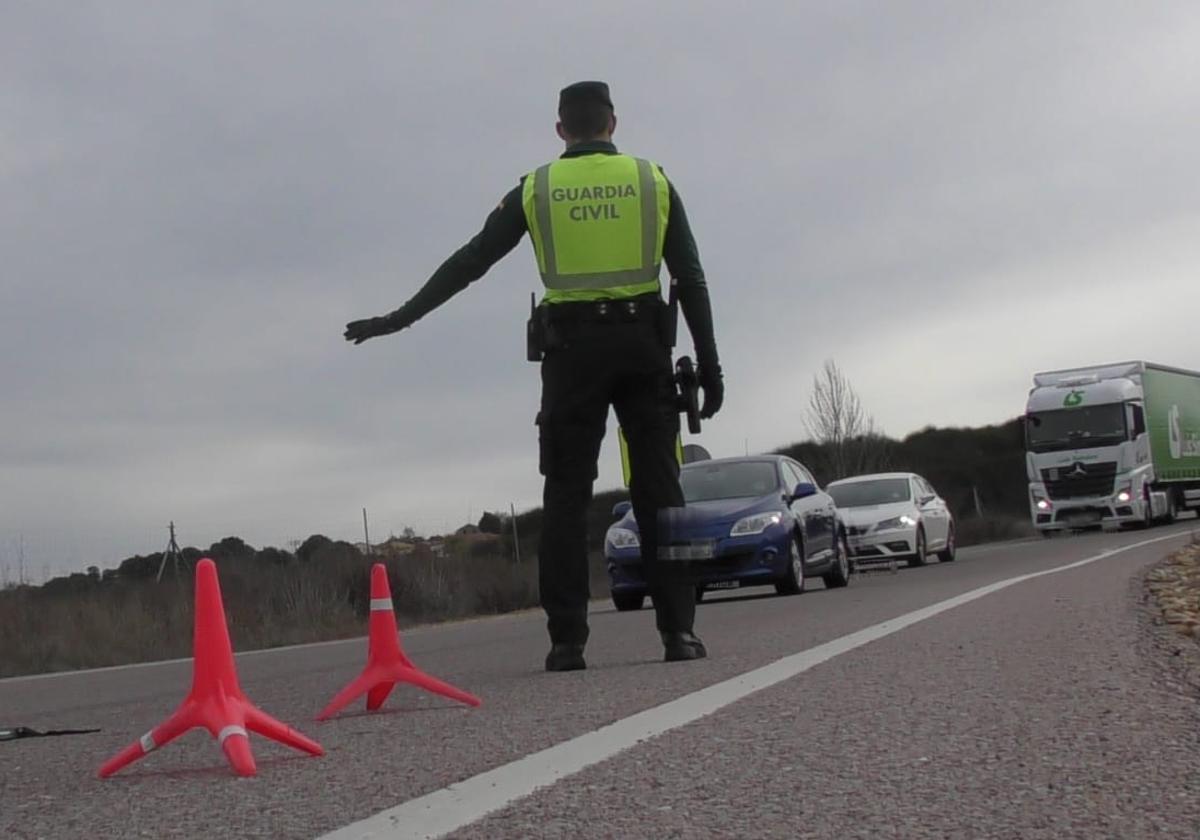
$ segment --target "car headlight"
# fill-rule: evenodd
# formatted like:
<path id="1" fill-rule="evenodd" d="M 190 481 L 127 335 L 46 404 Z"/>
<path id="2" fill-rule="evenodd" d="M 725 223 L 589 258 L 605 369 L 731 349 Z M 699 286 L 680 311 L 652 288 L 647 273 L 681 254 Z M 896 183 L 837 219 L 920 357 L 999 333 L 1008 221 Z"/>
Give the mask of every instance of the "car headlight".
<path id="1" fill-rule="evenodd" d="M 614 528 L 609 529 L 607 536 L 607 540 L 610 545 L 615 548 L 635 548 L 640 546 L 640 542 L 638 534 L 631 530 L 624 528 Z"/>
<path id="2" fill-rule="evenodd" d="M 751 515 L 738 520 L 733 526 L 730 532 L 730 536 L 737 536 L 752 535 L 761 533 L 771 526 L 778 524 L 782 521 L 782 515 L 776 512 Z"/>
<path id="3" fill-rule="evenodd" d="M 917 520 L 907 515 L 901 515 L 901 516 L 889 518 L 880 522 L 875 526 L 876 530 L 884 530 L 895 529 L 913 526 L 917 524 Z"/>

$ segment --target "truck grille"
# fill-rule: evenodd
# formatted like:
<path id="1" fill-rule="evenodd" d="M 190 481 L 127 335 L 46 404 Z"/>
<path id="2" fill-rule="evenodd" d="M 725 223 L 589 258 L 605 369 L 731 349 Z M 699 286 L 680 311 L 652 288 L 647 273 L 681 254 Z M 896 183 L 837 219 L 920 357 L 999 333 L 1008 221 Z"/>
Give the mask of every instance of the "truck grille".
<path id="1" fill-rule="evenodd" d="M 1113 492 L 1117 466 L 1115 462 L 1088 464 L 1079 462 L 1062 467 L 1046 468 L 1042 470 L 1042 477 L 1048 494 L 1052 500 L 1104 496 L 1109 496 Z"/>

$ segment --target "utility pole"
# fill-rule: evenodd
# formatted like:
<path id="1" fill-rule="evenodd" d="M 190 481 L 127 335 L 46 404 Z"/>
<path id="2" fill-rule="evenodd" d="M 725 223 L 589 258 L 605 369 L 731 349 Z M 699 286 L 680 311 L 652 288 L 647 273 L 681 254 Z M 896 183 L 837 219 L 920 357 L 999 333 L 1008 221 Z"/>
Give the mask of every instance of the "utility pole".
<path id="1" fill-rule="evenodd" d="M 516 564 L 521 565 L 521 558 L 519 536 L 515 511 L 515 505 L 510 501 L 510 509 L 513 537 L 514 542 L 515 560 Z"/>
<path id="2" fill-rule="evenodd" d="M 168 546 L 164 552 L 156 578 L 156 583 L 161 582 L 162 577 L 168 558 L 172 562 L 174 578 L 178 580 L 181 553 L 176 541 L 174 521 L 171 521 L 169 525 L 169 539 Z"/>
<path id="3" fill-rule="evenodd" d="M 369 537 L 367 511 L 365 507 L 362 509 L 364 533 L 364 541 L 366 549 L 366 556 L 371 557 L 371 547 Z"/>
<path id="4" fill-rule="evenodd" d="M 24 546 L 23 533 L 19 535 L 18 558 L 18 586 L 25 586 L 24 551 Z"/>

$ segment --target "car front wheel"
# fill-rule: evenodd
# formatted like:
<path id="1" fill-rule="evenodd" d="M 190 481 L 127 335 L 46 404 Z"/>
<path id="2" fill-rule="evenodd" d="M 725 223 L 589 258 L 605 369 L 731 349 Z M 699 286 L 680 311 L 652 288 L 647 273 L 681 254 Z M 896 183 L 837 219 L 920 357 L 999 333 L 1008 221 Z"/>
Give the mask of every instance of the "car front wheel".
<path id="1" fill-rule="evenodd" d="M 776 584 L 776 592 L 781 595 L 793 595 L 802 593 L 805 587 L 804 564 L 804 551 L 799 535 L 794 535 L 789 542 L 789 560 L 784 579 Z"/>
<path id="2" fill-rule="evenodd" d="M 850 580 L 850 570 L 849 551 L 844 534 L 839 532 L 834 541 L 834 548 L 835 554 L 831 569 L 822 577 L 826 588 L 839 588 L 847 586 Z"/>
<path id="3" fill-rule="evenodd" d="M 912 567 L 924 566 L 927 562 L 927 547 L 925 534 L 922 528 L 918 528 L 916 536 L 916 549 L 914 554 L 909 558 L 908 565 Z"/>
<path id="4" fill-rule="evenodd" d="M 942 550 L 938 552 L 938 557 L 939 561 L 944 563 L 956 560 L 956 553 L 955 530 L 952 524 L 948 531 L 946 544 Z"/>

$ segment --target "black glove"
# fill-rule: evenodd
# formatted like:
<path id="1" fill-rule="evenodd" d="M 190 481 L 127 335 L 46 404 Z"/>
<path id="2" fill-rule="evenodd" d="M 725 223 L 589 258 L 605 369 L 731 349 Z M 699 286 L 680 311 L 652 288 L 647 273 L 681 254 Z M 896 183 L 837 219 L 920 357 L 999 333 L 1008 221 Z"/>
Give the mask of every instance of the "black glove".
<path id="1" fill-rule="evenodd" d="M 724 395 L 724 388 L 722 371 L 719 363 L 702 366 L 698 372 L 699 383 L 704 395 L 703 402 L 700 412 L 701 419 L 708 419 L 714 416 L 722 406 Z"/>
<path id="2" fill-rule="evenodd" d="M 389 334 L 397 329 L 392 325 L 389 318 L 385 317 L 375 317 L 353 321 L 347 324 L 344 334 L 345 339 L 358 345 L 370 338 Z"/>

